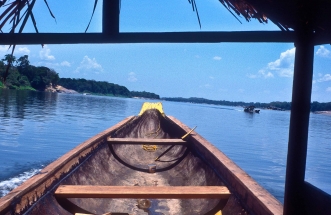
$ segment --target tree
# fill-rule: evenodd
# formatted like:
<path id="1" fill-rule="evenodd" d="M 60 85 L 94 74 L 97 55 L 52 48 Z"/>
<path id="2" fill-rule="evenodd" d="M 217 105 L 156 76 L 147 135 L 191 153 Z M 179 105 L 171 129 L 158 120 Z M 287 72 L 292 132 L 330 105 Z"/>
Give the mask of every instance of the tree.
<path id="1" fill-rule="evenodd" d="M 4 62 L 6 62 L 6 70 L 3 76 L 3 81 L 5 84 L 10 68 L 13 64 L 15 61 L 16 63 L 16 57 L 11 54 L 7 54 L 4 59 L 1 60 Z"/>
<path id="2" fill-rule="evenodd" d="M 13 65 L 14 62 L 16 62 L 16 57 L 11 54 L 9 54 L 5 55 L 5 56 L 2 60 L 2 61 L 7 63 L 7 66 L 8 64 Z"/>
<path id="3" fill-rule="evenodd" d="M 23 55 L 25 56 L 21 56 L 17 61 L 17 64 L 18 68 L 25 69 L 30 65 L 29 58 L 28 60 L 28 55 Z"/>

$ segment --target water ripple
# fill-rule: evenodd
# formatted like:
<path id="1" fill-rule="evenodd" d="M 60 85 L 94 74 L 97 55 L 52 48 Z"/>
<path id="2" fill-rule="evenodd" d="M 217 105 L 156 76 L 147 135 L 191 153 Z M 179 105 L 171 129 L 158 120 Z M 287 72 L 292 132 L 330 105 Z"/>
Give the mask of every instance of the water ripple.
<path id="1" fill-rule="evenodd" d="M 0 161 L 0 179 L 9 184 L 16 178 L 26 179 L 31 172 L 38 171 L 41 164 L 45 164 L 56 159 L 85 140 L 122 120 L 128 116 L 137 114 L 144 100 L 118 98 L 99 96 L 89 96 L 16 91 L 8 91 L 4 92 L 0 90 L 0 150 L 1 154 Z M 290 113 L 262 109 L 260 114 L 247 114 L 237 107 L 228 107 L 163 101 L 164 109 L 168 115 L 174 116 L 190 127 L 199 126 L 195 130 L 216 146 L 277 198 L 283 202 L 288 133 Z M 313 114 L 309 129 L 309 143 L 308 148 L 306 180 L 327 192 L 331 193 L 331 186 L 329 180 L 331 176 L 330 157 L 331 143 L 330 139 L 331 117 Z"/>

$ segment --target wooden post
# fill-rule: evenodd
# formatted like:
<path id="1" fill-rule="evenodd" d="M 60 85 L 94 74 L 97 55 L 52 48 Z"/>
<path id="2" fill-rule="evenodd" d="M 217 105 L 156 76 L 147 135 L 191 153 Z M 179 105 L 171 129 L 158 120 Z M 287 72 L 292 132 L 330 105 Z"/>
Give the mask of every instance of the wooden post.
<path id="1" fill-rule="evenodd" d="M 102 32 L 106 37 L 110 36 L 114 36 L 118 35 L 119 31 L 119 24 L 120 4 L 120 0 L 103 0 L 103 15 L 102 28 Z"/>
<path id="2" fill-rule="evenodd" d="M 295 43 L 296 48 L 295 59 L 293 83 L 292 100 L 290 123 L 287 161 L 285 190 L 284 207 L 284 215 L 305 214 L 304 193 L 304 182 L 306 165 L 307 145 L 309 121 L 311 97 L 312 80 L 313 72 L 314 51 L 313 38 L 313 33 L 310 31 L 297 31 L 297 39 Z"/>

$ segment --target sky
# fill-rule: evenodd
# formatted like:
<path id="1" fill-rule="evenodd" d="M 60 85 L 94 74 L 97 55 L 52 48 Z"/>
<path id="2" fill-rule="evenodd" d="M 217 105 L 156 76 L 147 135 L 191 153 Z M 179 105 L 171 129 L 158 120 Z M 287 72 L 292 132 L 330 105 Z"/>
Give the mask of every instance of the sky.
<path id="1" fill-rule="evenodd" d="M 55 70 L 62 78 L 82 78 L 99 81 L 105 81 L 125 86 L 132 91 L 144 91 L 156 93 L 162 97 L 199 97 L 215 100 L 254 102 L 291 101 L 295 48 L 293 43 L 221 43 L 199 44 L 195 43 L 175 44 L 92 44 L 58 45 L 27 45 L 17 46 L 14 56 L 18 57 L 28 54 L 31 65 L 40 66 L 46 66 Z M 122 0 L 120 15 L 120 32 L 162 32 L 185 31 L 222 31 L 279 30 L 272 22 L 261 24 L 256 20 L 246 21 L 243 17 L 239 17 L 240 22 L 217 0 L 196 0 L 202 27 L 200 29 L 196 14 L 187 0 Z M 48 0 L 48 4 L 56 18 L 56 21 L 50 16 L 44 1 L 38 0 L 33 10 L 37 23 L 39 32 L 84 32 L 90 19 L 93 8 L 94 0 L 74 0 L 66 1 Z M 325 44 L 315 46 L 313 87 L 312 92 L 312 101 L 331 102 L 331 45 Z M 100 0 L 88 32 L 101 32 L 101 10 L 102 2 Z M 9 53 L 8 46 L 0 45 L 0 57 Z M 23 32 L 35 32 L 30 20 Z"/>

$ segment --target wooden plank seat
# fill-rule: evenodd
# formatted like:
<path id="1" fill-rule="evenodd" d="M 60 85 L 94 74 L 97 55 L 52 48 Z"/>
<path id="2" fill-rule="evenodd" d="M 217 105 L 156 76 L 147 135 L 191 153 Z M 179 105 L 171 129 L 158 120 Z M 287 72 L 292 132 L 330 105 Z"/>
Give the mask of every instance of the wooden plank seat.
<path id="1" fill-rule="evenodd" d="M 138 198 L 161 199 L 203 199 L 201 198 L 210 199 L 228 199 L 231 194 L 227 187 L 223 186 L 96 186 L 74 185 L 60 185 L 55 192 L 55 196 L 59 198 Z"/>
<path id="2" fill-rule="evenodd" d="M 144 144 L 153 145 L 183 145 L 187 144 L 187 142 L 181 139 L 156 139 L 138 138 L 114 138 L 108 137 L 107 139 L 108 143 L 115 144 L 136 144 L 140 145 Z"/>

